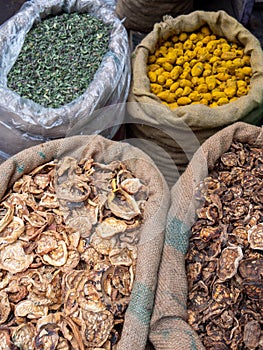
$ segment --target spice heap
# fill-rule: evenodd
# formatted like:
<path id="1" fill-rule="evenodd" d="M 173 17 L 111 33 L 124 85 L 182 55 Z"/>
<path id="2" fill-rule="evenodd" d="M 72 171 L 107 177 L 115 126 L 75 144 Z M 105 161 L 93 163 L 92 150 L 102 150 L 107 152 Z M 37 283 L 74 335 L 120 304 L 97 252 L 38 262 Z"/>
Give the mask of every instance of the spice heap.
<path id="1" fill-rule="evenodd" d="M 250 56 L 244 53 L 244 48 L 236 43 L 229 42 L 224 38 L 213 34 L 207 25 L 192 33 L 183 32 L 179 35 L 174 35 L 169 38 L 156 49 L 155 53 L 148 56 L 148 77 L 150 81 L 151 92 L 155 94 L 161 99 L 162 103 L 173 109 L 179 106 L 183 106 L 191 104 L 204 104 L 210 107 L 215 107 L 223 105 L 233 101 L 249 92 L 252 70 L 250 64 Z"/>
<path id="2" fill-rule="evenodd" d="M 137 258 L 137 245 L 139 238 L 139 231 L 143 218 L 144 205 L 147 199 L 147 187 L 128 170 L 122 162 L 116 161 L 106 165 L 94 162 L 91 158 L 78 161 L 70 157 L 66 157 L 59 161 L 52 161 L 37 168 L 17 181 L 0 204 L 0 336 L 1 344 L 6 344 L 5 349 L 46 349 L 48 344 L 48 349 L 115 349 L 120 338 L 126 309 L 129 302 L 132 289 Z"/>
<path id="3" fill-rule="evenodd" d="M 203 201 L 203 206 L 197 210 L 197 219 L 192 228 L 192 234 L 186 260 L 186 266 L 189 286 L 188 303 L 189 322 L 199 335 L 206 349 L 234 350 L 241 349 L 255 349 L 259 350 L 263 348 L 263 254 L 263 226 L 262 221 L 263 213 L 262 209 L 263 181 L 263 149 L 251 147 L 247 144 L 233 143 L 229 151 L 223 154 L 217 162 L 207 178 L 198 185 L 195 199 Z"/>
<path id="4" fill-rule="evenodd" d="M 94 76 L 102 61 L 103 57 L 108 50 L 109 39 L 110 35 L 110 27 L 99 19 L 86 13 L 66 13 L 45 19 L 42 22 L 35 24 L 26 36 L 24 44 L 14 65 L 8 75 L 8 87 L 16 92 L 21 96 L 30 99 L 39 104 L 45 107 L 57 108 L 72 101 L 84 93 Z"/>

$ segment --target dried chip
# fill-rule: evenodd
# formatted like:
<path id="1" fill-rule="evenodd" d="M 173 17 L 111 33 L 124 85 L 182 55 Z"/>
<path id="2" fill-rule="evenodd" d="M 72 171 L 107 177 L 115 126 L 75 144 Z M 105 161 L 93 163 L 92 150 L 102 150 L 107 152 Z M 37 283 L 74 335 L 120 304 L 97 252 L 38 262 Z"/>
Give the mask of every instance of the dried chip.
<path id="1" fill-rule="evenodd" d="M 254 249 L 263 250 L 263 224 L 261 223 L 252 227 L 248 230 L 248 242 L 249 242 L 252 249 Z"/>
<path id="2" fill-rule="evenodd" d="M 0 268 L 1 268 L 8 271 L 13 274 L 24 271 L 28 268 L 33 261 L 35 255 L 31 254 L 26 254 L 23 248 L 23 243 L 20 241 L 16 241 L 16 242 L 9 245 L 0 250 Z"/>
<path id="3" fill-rule="evenodd" d="M 223 281 L 232 277 L 236 274 L 239 265 L 239 261 L 243 258 L 243 253 L 241 247 L 228 247 L 223 250 L 219 259 L 219 264 L 217 274 L 219 278 Z"/>

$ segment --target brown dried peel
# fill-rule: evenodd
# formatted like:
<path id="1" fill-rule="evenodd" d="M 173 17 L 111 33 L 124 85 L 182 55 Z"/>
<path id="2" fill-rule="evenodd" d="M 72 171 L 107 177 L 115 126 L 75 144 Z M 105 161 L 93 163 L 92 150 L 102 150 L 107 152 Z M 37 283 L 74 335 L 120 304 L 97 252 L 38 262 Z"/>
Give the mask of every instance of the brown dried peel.
<path id="1" fill-rule="evenodd" d="M 263 350 L 263 258 L 262 254 L 263 238 L 263 150 L 246 144 L 238 143 L 233 143 L 228 152 L 223 154 L 210 171 L 209 176 L 198 185 L 196 192 L 196 199 L 202 202 L 202 206 L 197 210 L 197 219 L 192 227 L 192 233 L 186 258 L 186 267 L 189 291 L 188 296 L 188 322 L 193 327 L 200 337 L 206 349 L 235 350 Z"/>

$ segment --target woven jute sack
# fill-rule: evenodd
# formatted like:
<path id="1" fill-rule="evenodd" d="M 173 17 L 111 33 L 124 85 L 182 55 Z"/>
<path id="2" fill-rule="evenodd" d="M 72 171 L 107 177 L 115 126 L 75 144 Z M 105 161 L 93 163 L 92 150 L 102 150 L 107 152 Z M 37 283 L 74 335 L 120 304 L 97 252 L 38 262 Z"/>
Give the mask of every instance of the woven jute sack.
<path id="1" fill-rule="evenodd" d="M 263 114 L 263 53 L 260 43 L 243 25 L 223 11 L 214 12 L 196 11 L 190 14 L 173 18 L 167 17 L 163 22 L 155 24 L 153 31 L 146 36 L 136 48 L 133 55 L 132 70 L 132 82 L 128 100 L 128 114 L 132 124 L 129 130 L 131 137 L 144 138 L 156 143 L 165 150 L 173 160 L 180 173 L 182 173 L 198 146 L 220 129 L 237 121 L 241 121 L 257 125 Z M 202 104 L 182 106 L 172 110 L 168 107 L 163 105 L 158 97 L 150 92 L 150 82 L 147 76 L 147 63 L 148 55 L 154 53 L 157 45 L 173 34 L 178 34 L 184 32 L 192 32 L 204 25 L 208 25 L 214 33 L 220 37 L 224 37 L 231 42 L 236 42 L 243 46 L 245 53 L 251 55 L 251 65 L 253 74 L 251 80 L 251 88 L 248 94 L 239 98 L 235 101 L 215 108 L 211 108 Z M 175 183 L 174 169 L 166 169 L 167 160 L 159 153 L 154 153 L 152 156 L 158 166 L 163 169 L 167 181 L 171 185 Z"/>
<path id="2" fill-rule="evenodd" d="M 190 13 L 193 9 L 193 0 L 186 0 L 182 1 L 176 0 L 132 0 L 134 1 L 126 0 L 117 0 L 116 9 L 116 13 L 119 18 L 124 20 L 124 26 L 128 29 L 132 30 L 146 33 L 150 32 L 153 28 L 154 24 L 161 21 L 164 15 L 170 15 L 175 17 L 179 15 Z"/>
<path id="3" fill-rule="evenodd" d="M 156 350 L 195 350 L 193 349 L 201 350 L 205 349 L 195 333 L 187 322 L 187 279 L 185 269 L 185 255 L 188 249 L 190 229 L 196 218 L 196 210 L 201 203 L 194 200 L 194 192 L 197 185 L 201 181 L 207 176 L 208 172 L 222 154 L 228 150 L 232 142 L 235 141 L 249 144 L 256 147 L 263 147 L 263 128 L 251 125 L 242 122 L 238 122 L 225 128 L 214 135 L 205 142 L 194 155 L 186 170 L 171 190 L 171 206 L 168 213 L 164 247 L 162 257 L 159 273 L 157 290 L 153 315 L 151 320 L 150 339 Z"/>
<path id="4" fill-rule="evenodd" d="M 117 346 L 117 350 L 145 350 L 156 289 L 158 271 L 164 239 L 165 226 L 168 211 L 170 204 L 170 195 L 167 185 L 158 169 L 150 158 L 140 150 L 128 144 L 109 140 L 100 136 L 92 135 L 94 136 L 77 136 L 51 141 L 32 147 L 13 156 L 0 165 L 0 198 L 2 198 L 9 187 L 24 174 L 28 173 L 37 167 L 54 159 L 60 159 L 65 156 L 73 157 L 78 160 L 91 157 L 97 162 L 107 164 L 115 160 L 121 160 L 133 174 L 140 179 L 148 186 L 149 192 L 148 199 L 145 206 L 143 223 L 140 230 L 140 239 L 138 245 L 138 256 L 134 281 L 131 298 L 128 308 L 125 314 L 125 320 L 121 338 Z"/>

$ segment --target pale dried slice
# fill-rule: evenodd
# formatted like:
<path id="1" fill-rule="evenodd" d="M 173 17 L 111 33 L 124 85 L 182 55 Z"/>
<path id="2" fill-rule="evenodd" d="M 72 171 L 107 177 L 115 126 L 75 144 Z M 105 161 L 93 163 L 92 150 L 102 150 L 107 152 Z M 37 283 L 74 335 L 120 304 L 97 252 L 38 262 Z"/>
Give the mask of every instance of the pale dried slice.
<path id="1" fill-rule="evenodd" d="M 28 323 L 24 323 L 16 327 L 12 330 L 12 340 L 14 344 L 15 345 L 19 347 L 19 349 L 24 350 L 34 350 L 34 338 L 36 334 L 36 329 L 33 323 L 29 322 Z"/>
<path id="2" fill-rule="evenodd" d="M 45 231 L 40 235 L 38 240 L 37 241 L 36 253 L 42 255 L 47 254 L 58 247 L 58 243 L 53 233 L 57 233 L 53 231 Z"/>
<path id="3" fill-rule="evenodd" d="M 82 339 L 80 330 L 76 323 L 69 317 L 64 317 L 66 316 L 62 315 L 62 319 L 60 323 L 60 325 L 61 331 L 65 339 L 67 339 L 70 344 L 70 350 L 72 349 L 77 350 L 86 350 L 83 343 L 83 339 Z"/>
<path id="4" fill-rule="evenodd" d="M 217 272 L 218 277 L 223 281 L 232 277 L 236 274 L 238 268 L 239 262 L 243 257 L 243 253 L 241 247 L 237 246 L 233 246 L 235 247 L 228 247 L 223 250 L 219 259 L 219 264 Z"/>
<path id="5" fill-rule="evenodd" d="M 109 217 L 104 220 L 99 224 L 98 224 L 96 228 L 96 232 L 100 237 L 104 239 L 108 239 L 116 235 L 117 234 L 125 232 L 127 225 L 123 220 L 119 220 L 113 217 Z"/>
<path id="6" fill-rule="evenodd" d="M 127 266 L 123 266 L 119 265 L 114 268 L 114 273 L 112 277 L 112 284 L 118 291 L 120 293 L 123 295 L 128 296 L 131 294 L 132 286 L 132 280 L 130 274 L 130 270 Z"/>
<path id="7" fill-rule="evenodd" d="M 54 169 L 56 165 L 55 161 L 52 161 L 45 163 L 37 167 L 30 172 L 30 173 L 32 176 L 36 176 L 38 174 L 47 174 Z"/>
<path id="8" fill-rule="evenodd" d="M 141 212 L 137 202 L 136 201 L 133 196 L 129 195 L 125 190 L 119 189 L 119 190 L 115 192 L 111 191 L 108 195 L 108 206 L 112 213 L 118 217 L 126 220 L 130 220 L 137 216 L 137 215 L 141 214 Z"/>
<path id="9" fill-rule="evenodd" d="M 65 265 L 67 261 L 68 255 L 68 250 L 65 241 L 61 240 L 60 240 L 58 241 L 57 242 L 57 247 L 48 253 L 43 255 L 43 261 L 48 264 L 54 266 L 59 267 Z"/>
<path id="10" fill-rule="evenodd" d="M 0 268 L 1 268 L 8 271 L 13 274 L 24 271 L 30 266 L 34 259 L 34 254 L 26 254 L 23 248 L 23 244 L 21 241 L 17 241 L 5 247 L 1 250 L 0 251 Z"/>
<path id="11" fill-rule="evenodd" d="M 1 290 L 7 286 L 12 277 L 12 274 L 5 270 L 1 270 L 0 268 L 0 290 Z"/>
<path id="12" fill-rule="evenodd" d="M 263 223 L 261 223 L 252 227 L 248 230 L 248 242 L 250 243 L 250 247 L 253 249 L 263 250 Z"/>
<path id="13" fill-rule="evenodd" d="M 120 185 L 122 189 L 130 194 L 135 194 L 141 189 L 142 185 L 142 184 L 138 178 L 130 178 L 123 180 Z"/>
<path id="14" fill-rule="evenodd" d="M 81 215 L 75 216 L 66 220 L 67 225 L 71 228 L 75 230 L 77 232 L 79 232 L 80 236 L 84 238 L 88 237 L 91 235 L 92 227 L 92 222 L 88 211 L 87 214 L 88 215 Z"/>
<path id="15" fill-rule="evenodd" d="M 95 283 L 101 281 L 96 281 L 92 279 L 88 279 L 90 280 L 85 281 L 85 283 L 81 289 L 78 294 L 77 300 L 81 308 L 86 311 L 99 312 L 104 311 L 106 308 L 106 304 L 104 303 L 101 291 L 100 283 Z"/>
<path id="16" fill-rule="evenodd" d="M 15 303 L 19 302 L 20 301 L 25 298 L 28 294 L 28 291 L 25 285 L 21 284 L 20 279 L 15 277 L 11 279 L 9 285 L 5 288 L 5 292 L 8 293 L 9 299 L 10 302 Z"/>
<path id="17" fill-rule="evenodd" d="M 133 257 L 132 259 L 133 253 L 127 248 L 120 249 L 116 248 L 114 249 L 112 249 L 109 254 L 109 258 L 112 265 L 117 266 L 117 265 L 130 266 L 133 264 Z"/>
<path id="18" fill-rule="evenodd" d="M 107 340 L 114 325 L 114 317 L 112 313 L 106 310 L 105 311 L 99 312 L 82 311 L 82 315 L 83 321 L 81 327 L 81 331 L 84 343 L 87 347 L 101 347 Z"/>
<path id="19" fill-rule="evenodd" d="M 60 205 L 58 200 L 57 195 L 49 192 L 45 192 L 41 198 L 39 205 L 44 207 L 47 208 L 52 209 L 60 207 L 58 206 Z"/>
<path id="20" fill-rule="evenodd" d="M 62 266 L 60 267 L 61 271 L 65 272 L 76 268 L 80 261 L 80 254 L 77 250 L 71 249 L 69 250 L 68 251 L 68 255 L 66 263 Z"/>
<path id="21" fill-rule="evenodd" d="M 51 177 L 49 173 L 45 174 L 43 174 L 39 173 L 41 174 L 36 174 L 34 177 L 34 181 L 36 185 L 40 188 L 44 190 L 45 189 L 49 186 L 51 179 Z"/>
<path id="22" fill-rule="evenodd" d="M 63 183 L 56 186 L 56 193 L 58 200 L 64 200 L 68 202 L 73 202 L 78 203 L 83 202 L 89 197 L 91 190 L 88 184 L 76 178 L 74 179 L 68 179 L 63 182 Z"/>
<path id="23" fill-rule="evenodd" d="M 111 250 L 116 246 L 117 242 L 115 236 L 111 237 L 111 239 L 104 239 L 99 236 L 95 233 L 96 234 L 93 234 L 91 238 L 90 243 L 98 252 L 104 255 L 108 255 Z"/>
<path id="24" fill-rule="evenodd" d="M 31 300 L 27 300 L 29 299 L 21 301 L 17 305 L 16 303 L 14 314 L 18 317 L 24 317 L 26 316 L 27 318 L 34 319 L 41 318 L 42 316 L 46 316 L 48 313 L 48 306 L 42 305 L 37 305 Z"/>
<path id="25" fill-rule="evenodd" d="M 10 333 L 8 328 L 3 326 L 0 326 L 0 350 L 13 350 L 14 348 L 12 344 L 11 345 Z"/>
<path id="26" fill-rule="evenodd" d="M 49 323 L 42 327 L 35 337 L 35 349 L 44 350 L 51 350 L 56 349 L 59 344 L 59 337 L 60 339 L 58 332 L 59 332 L 59 328 L 57 324 L 55 324 Z"/>
<path id="27" fill-rule="evenodd" d="M 22 219 L 14 215 L 10 223 L 1 231 L 0 236 L 0 249 L 1 249 L 5 246 L 16 241 L 24 231 L 24 227 L 25 227 L 24 223 Z"/>
<path id="28" fill-rule="evenodd" d="M 133 281 L 133 277 L 130 273 L 131 270 L 121 266 L 115 267 L 112 266 L 104 272 L 101 281 L 103 297 L 108 306 L 110 306 L 110 309 L 114 314 L 123 313 L 130 300 L 130 295 L 132 287 Z"/>
<path id="29" fill-rule="evenodd" d="M 47 219 L 44 217 L 42 212 L 40 211 L 34 211 L 27 216 L 26 214 L 24 217 L 24 219 L 29 222 L 30 225 L 34 227 L 40 228 L 46 225 L 47 223 Z"/>
<path id="30" fill-rule="evenodd" d="M 6 212 L 0 222 L 0 231 L 1 233 L 12 220 L 14 215 L 14 206 L 12 204 L 5 202 L 3 202 L 2 205 L 7 209 Z"/>
<path id="31" fill-rule="evenodd" d="M 9 315 L 11 311 L 11 307 L 9 302 L 8 295 L 6 292 L 2 291 L 0 291 L 0 324 L 1 324 L 5 323 L 8 318 Z"/>

